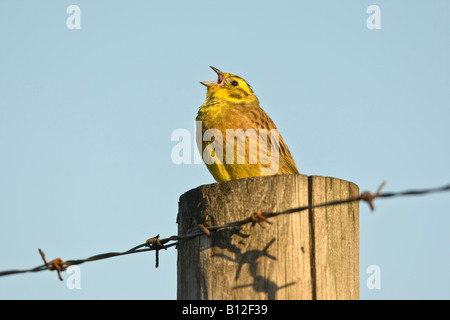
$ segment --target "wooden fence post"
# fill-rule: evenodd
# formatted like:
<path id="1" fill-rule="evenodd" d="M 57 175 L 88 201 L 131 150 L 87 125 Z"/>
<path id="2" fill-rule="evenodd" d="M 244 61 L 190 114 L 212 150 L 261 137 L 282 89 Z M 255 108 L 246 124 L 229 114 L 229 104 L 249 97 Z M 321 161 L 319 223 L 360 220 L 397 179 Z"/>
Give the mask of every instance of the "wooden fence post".
<path id="1" fill-rule="evenodd" d="M 269 219 L 272 224 L 264 224 L 264 228 L 251 224 L 214 231 L 209 238 L 206 234 L 187 240 L 180 241 L 178 247 L 177 278 L 177 299 L 279 299 L 359 299 L 359 202 L 344 204 L 277 216 Z M 278 175 L 274 176 L 257 177 L 204 185 L 187 192 L 180 197 L 178 217 L 178 234 L 182 235 L 198 230 L 198 224 L 213 226 L 244 219 L 256 211 L 279 211 L 311 204 L 317 204 L 350 197 L 359 193 L 358 186 L 350 182 L 334 178 L 302 175 Z"/>

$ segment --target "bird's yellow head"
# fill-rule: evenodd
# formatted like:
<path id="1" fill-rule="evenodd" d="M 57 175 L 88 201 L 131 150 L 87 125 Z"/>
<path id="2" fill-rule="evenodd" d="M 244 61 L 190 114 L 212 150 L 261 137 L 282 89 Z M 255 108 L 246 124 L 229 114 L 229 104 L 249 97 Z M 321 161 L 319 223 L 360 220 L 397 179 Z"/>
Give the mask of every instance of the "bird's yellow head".
<path id="1" fill-rule="evenodd" d="M 224 73 L 216 68 L 211 66 L 212 69 L 218 74 L 218 78 L 217 82 L 213 81 L 200 82 L 207 87 L 207 95 L 206 100 L 209 101 L 215 100 L 219 100 L 230 103 L 239 103 L 237 104 L 246 103 L 259 103 L 257 98 L 250 86 L 245 80 L 238 76 L 228 73 Z"/>

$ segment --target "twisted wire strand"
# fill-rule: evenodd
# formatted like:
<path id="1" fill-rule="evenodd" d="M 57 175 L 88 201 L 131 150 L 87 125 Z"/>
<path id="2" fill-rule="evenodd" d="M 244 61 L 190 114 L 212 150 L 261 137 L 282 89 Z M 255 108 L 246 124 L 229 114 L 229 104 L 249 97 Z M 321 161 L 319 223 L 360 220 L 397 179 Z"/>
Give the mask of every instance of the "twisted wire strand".
<path id="1" fill-rule="evenodd" d="M 76 259 L 64 261 L 58 258 L 47 263 L 40 248 L 39 251 L 45 263 L 34 268 L 19 270 L 8 270 L 0 272 L 0 277 L 9 275 L 40 272 L 46 270 L 57 270 L 60 278 L 59 271 L 63 271 L 70 266 L 90 262 L 107 259 L 115 257 L 152 251 L 156 251 L 156 267 L 158 267 L 159 255 L 160 250 L 176 246 L 179 242 L 210 233 L 222 229 L 240 226 L 250 223 L 254 224 L 264 222 L 271 223 L 265 219 L 287 214 L 290 214 L 307 210 L 349 203 L 359 201 L 366 201 L 374 211 L 373 201 L 378 198 L 387 198 L 407 196 L 415 196 L 450 191 L 450 184 L 441 187 L 425 189 L 417 189 L 395 192 L 390 192 L 380 193 L 381 189 L 384 185 L 384 182 L 378 189 L 376 193 L 364 192 L 358 196 L 312 205 L 308 205 L 277 212 L 259 212 L 243 219 L 216 226 L 212 226 L 206 227 L 199 224 L 199 230 L 183 235 L 173 235 L 167 238 L 159 239 L 159 235 L 149 239 L 144 243 L 138 245 L 124 252 L 112 252 L 99 254 L 83 259 Z"/>

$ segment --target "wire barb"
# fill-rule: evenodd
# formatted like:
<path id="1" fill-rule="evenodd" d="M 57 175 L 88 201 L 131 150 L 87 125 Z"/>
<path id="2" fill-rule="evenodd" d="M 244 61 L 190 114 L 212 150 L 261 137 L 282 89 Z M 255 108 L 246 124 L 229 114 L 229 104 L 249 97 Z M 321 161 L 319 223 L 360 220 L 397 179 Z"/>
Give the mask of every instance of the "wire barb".
<path id="1" fill-rule="evenodd" d="M 198 224 L 198 228 L 209 237 L 211 236 L 211 231 L 206 227 L 202 224 Z"/>
<path id="2" fill-rule="evenodd" d="M 263 228 L 265 227 L 261 224 L 264 222 L 269 223 L 267 224 L 272 224 L 272 222 L 268 221 L 266 216 L 260 211 L 257 211 L 253 213 L 252 214 L 250 217 L 251 222 L 252 220 L 252 225 L 253 227 L 256 223 Z"/>
<path id="3" fill-rule="evenodd" d="M 155 250 L 155 268 L 158 268 L 159 266 L 159 250 L 163 249 L 167 250 L 167 248 L 162 244 L 160 239 L 159 238 L 159 233 L 157 236 L 150 238 L 146 240 L 146 246 Z"/>
<path id="4" fill-rule="evenodd" d="M 375 209 L 373 202 L 378 196 L 379 198 L 382 189 L 385 185 L 387 183 L 383 182 L 382 182 L 380 186 L 378 188 L 374 196 L 370 191 L 362 192 L 359 198 L 359 199 L 367 202 L 373 212 Z"/>
<path id="5" fill-rule="evenodd" d="M 61 258 L 57 258 L 49 262 L 46 261 L 45 256 L 41 249 L 38 249 L 42 259 L 43 259 L 44 263 L 46 267 L 49 271 L 57 271 L 58 277 L 60 281 L 64 281 L 63 280 L 60 273 L 62 271 L 67 267 Z"/>
<path id="6" fill-rule="evenodd" d="M 146 245 L 151 248 L 155 248 L 159 249 L 163 248 L 163 244 L 162 246 L 161 241 L 159 238 L 159 233 L 157 236 L 150 238 L 146 240 Z"/>

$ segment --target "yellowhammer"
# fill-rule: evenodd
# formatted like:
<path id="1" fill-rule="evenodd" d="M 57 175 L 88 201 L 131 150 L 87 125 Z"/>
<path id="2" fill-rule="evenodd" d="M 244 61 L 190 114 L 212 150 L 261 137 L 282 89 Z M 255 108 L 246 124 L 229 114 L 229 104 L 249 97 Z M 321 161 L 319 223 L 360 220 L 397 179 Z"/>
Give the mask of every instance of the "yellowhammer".
<path id="1" fill-rule="evenodd" d="M 200 108 L 196 119 L 197 131 L 197 143 L 204 162 L 216 181 L 225 181 L 255 176 L 281 174 L 290 174 L 299 173 L 297 167 L 289 150 L 278 131 L 273 121 L 259 105 L 259 101 L 250 86 L 245 80 L 238 76 L 223 72 L 211 66 L 218 76 L 218 81 L 201 82 L 207 89 L 206 101 Z"/>

